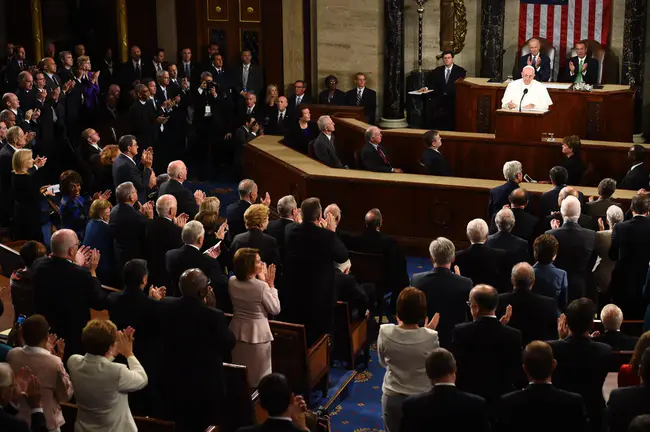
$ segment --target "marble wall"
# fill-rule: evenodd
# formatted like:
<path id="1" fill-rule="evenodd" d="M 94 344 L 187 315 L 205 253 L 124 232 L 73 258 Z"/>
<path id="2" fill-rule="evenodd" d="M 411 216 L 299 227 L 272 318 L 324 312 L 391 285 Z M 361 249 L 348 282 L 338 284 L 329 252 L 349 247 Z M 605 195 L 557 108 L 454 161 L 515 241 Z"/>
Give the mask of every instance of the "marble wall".
<path id="1" fill-rule="evenodd" d="M 301 1 L 291 0 L 282 0 L 282 10 L 283 14 L 282 18 L 283 40 L 283 76 L 285 89 L 289 88 L 296 80 L 303 79 L 310 81 L 310 77 L 304 77 L 304 38 L 303 15 L 303 5 Z"/>

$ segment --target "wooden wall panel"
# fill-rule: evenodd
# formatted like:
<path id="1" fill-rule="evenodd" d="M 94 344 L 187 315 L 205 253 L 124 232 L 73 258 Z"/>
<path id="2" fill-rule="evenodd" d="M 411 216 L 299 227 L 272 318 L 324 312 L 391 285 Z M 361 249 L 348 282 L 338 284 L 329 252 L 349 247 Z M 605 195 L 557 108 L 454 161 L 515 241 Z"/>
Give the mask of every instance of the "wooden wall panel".
<path id="1" fill-rule="evenodd" d="M 150 61 L 154 51 L 158 47 L 157 31 L 156 0 L 127 0 L 127 23 L 128 29 L 129 45 L 137 45 L 141 48 L 143 61 L 145 62 Z"/>

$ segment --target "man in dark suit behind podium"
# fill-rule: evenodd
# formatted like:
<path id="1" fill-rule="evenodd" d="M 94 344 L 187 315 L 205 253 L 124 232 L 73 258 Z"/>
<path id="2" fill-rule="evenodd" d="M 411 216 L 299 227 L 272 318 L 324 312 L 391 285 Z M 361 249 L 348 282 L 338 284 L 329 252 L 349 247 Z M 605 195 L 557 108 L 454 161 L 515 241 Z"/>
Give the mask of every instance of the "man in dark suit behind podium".
<path id="1" fill-rule="evenodd" d="M 346 92 L 346 98 L 345 96 L 346 105 L 351 106 L 364 106 L 364 113 L 366 122 L 370 124 L 375 124 L 376 112 L 376 107 L 377 103 L 376 98 L 376 92 L 366 87 L 366 75 L 361 72 L 357 73 L 355 81 L 356 87 Z"/>
<path id="2" fill-rule="evenodd" d="M 366 142 L 360 153 L 360 161 L 363 169 L 375 172 L 380 172 L 389 173 L 391 172 L 398 173 L 404 172 L 398 168 L 394 168 L 390 162 L 382 146 L 381 147 L 382 135 L 380 129 L 375 126 L 370 126 L 365 133 L 365 138 Z"/>
<path id="3" fill-rule="evenodd" d="M 529 65 L 535 68 L 535 80 L 542 82 L 549 82 L 551 75 L 551 71 L 550 58 L 546 55 L 540 52 L 540 40 L 533 38 L 528 41 L 528 46 L 530 53 L 519 58 L 519 66 L 516 75 L 513 79 L 521 79 L 521 72 L 525 66 Z"/>
<path id="4" fill-rule="evenodd" d="M 453 174 L 452 170 L 448 162 L 438 149 L 442 146 L 442 142 L 439 131 L 435 130 L 432 130 L 425 133 L 423 138 L 425 143 L 426 148 L 423 153 L 421 159 L 421 163 L 425 168 L 427 173 L 431 175 L 444 176 L 452 176 Z"/>
<path id="5" fill-rule="evenodd" d="M 465 69 L 455 64 L 453 51 L 444 51 L 442 54 L 443 65 L 436 68 L 429 74 L 427 81 L 427 88 L 434 90 L 434 94 L 436 109 L 441 111 L 438 128 L 442 130 L 454 130 L 455 124 L 455 116 L 456 94 L 455 82 L 461 78 L 465 78 L 467 73 Z"/>
<path id="6" fill-rule="evenodd" d="M 565 70 L 564 82 L 578 83 L 583 82 L 587 84 L 594 85 L 598 84 L 599 68 L 599 64 L 596 59 L 587 56 L 587 45 L 586 41 L 578 41 L 575 45 L 577 55 L 568 60 Z"/>

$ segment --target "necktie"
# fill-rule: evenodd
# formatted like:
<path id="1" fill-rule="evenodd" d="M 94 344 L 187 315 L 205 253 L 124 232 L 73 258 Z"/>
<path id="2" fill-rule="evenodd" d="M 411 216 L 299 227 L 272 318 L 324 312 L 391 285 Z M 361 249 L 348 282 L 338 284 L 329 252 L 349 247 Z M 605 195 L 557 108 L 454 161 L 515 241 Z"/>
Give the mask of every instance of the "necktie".
<path id="1" fill-rule="evenodd" d="M 189 78 L 190 76 L 190 66 L 188 62 L 186 65 L 185 63 L 185 77 Z"/>
<path id="2" fill-rule="evenodd" d="M 252 111 L 252 108 L 249 107 L 247 110 L 247 114 L 249 114 L 250 115 Z"/>
<path id="3" fill-rule="evenodd" d="M 141 64 L 137 63 L 135 65 L 135 74 L 138 79 L 142 78 L 141 77 L 141 70 L 140 65 Z"/>
<path id="4" fill-rule="evenodd" d="M 302 98 L 302 96 L 298 96 L 297 98 L 296 96 L 296 108 L 300 105 Z"/>
<path id="5" fill-rule="evenodd" d="M 361 105 L 362 95 L 362 91 L 363 90 L 359 89 L 357 94 L 356 105 L 359 106 Z"/>
<path id="6" fill-rule="evenodd" d="M 282 123 L 284 118 L 284 114 L 282 113 L 280 113 L 279 119 L 279 123 Z"/>
<path id="7" fill-rule="evenodd" d="M 21 61 L 17 62 L 19 63 L 19 68 L 22 69 L 23 69 L 23 62 Z"/>
<path id="8" fill-rule="evenodd" d="M 161 71 L 162 68 L 161 67 L 160 63 L 156 63 L 156 69 L 157 71 Z"/>
<path id="9" fill-rule="evenodd" d="M 167 96 L 166 88 L 162 88 L 164 100 L 167 100 L 168 99 Z"/>
<path id="10" fill-rule="evenodd" d="M 116 119 L 117 118 L 116 113 L 114 109 L 110 107 L 108 107 L 108 109 L 114 119 Z"/>
<path id="11" fill-rule="evenodd" d="M 450 69 L 448 68 L 446 68 L 445 73 L 445 83 L 448 83 L 449 78 L 450 74 Z"/>
<path id="12" fill-rule="evenodd" d="M 54 107 L 51 107 L 53 115 L 53 121 L 55 124 L 58 120 L 58 115 L 57 117 L 56 110 L 55 111 Z"/>
<path id="13" fill-rule="evenodd" d="M 381 157 L 383 161 L 386 165 L 390 165 L 390 164 L 387 158 L 383 152 L 378 146 L 377 148 L 378 152 Z"/>
<path id="14" fill-rule="evenodd" d="M 575 83 L 579 83 L 583 81 L 582 76 L 582 70 L 583 60 L 581 59 L 580 58 L 578 63 L 579 63 L 578 67 L 576 71 L 576 76 Z"/>
<path id="15" fill-rule="evenodd" d="M 244 66 L 243 68 L 243 72 L 242 81 L 243 87 L 247 89 L 247 84 L 249 71 L 249 67 L 248 66 Z"/>

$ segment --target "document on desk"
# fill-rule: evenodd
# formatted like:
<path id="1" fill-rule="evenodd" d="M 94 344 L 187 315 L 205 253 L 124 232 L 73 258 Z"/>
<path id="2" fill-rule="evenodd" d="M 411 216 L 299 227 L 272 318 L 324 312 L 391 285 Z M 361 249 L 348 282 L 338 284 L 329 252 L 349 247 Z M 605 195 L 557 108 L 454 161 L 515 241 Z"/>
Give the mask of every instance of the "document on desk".
<path id="1" fill-rule="evenodd" d="M 572 83 L 541 83 L 548 89 L 558 89 L 567 90 L 571 88 Z"/>
<path id="2" fill-rule="evenodd" d="M 550 110 L 543 110 L 532 108 L 523 108 L 523 106 L 521 112 L 534 113 L 546 113 Z"/>
<path id="3" fill-rule="evenodd" d="M 416 90 L 408 92 L 408 94 L 413 95 L 427 94 L 432 92 L 435 90 L 429 90 L 421 91 L 419 90 Z"/>

